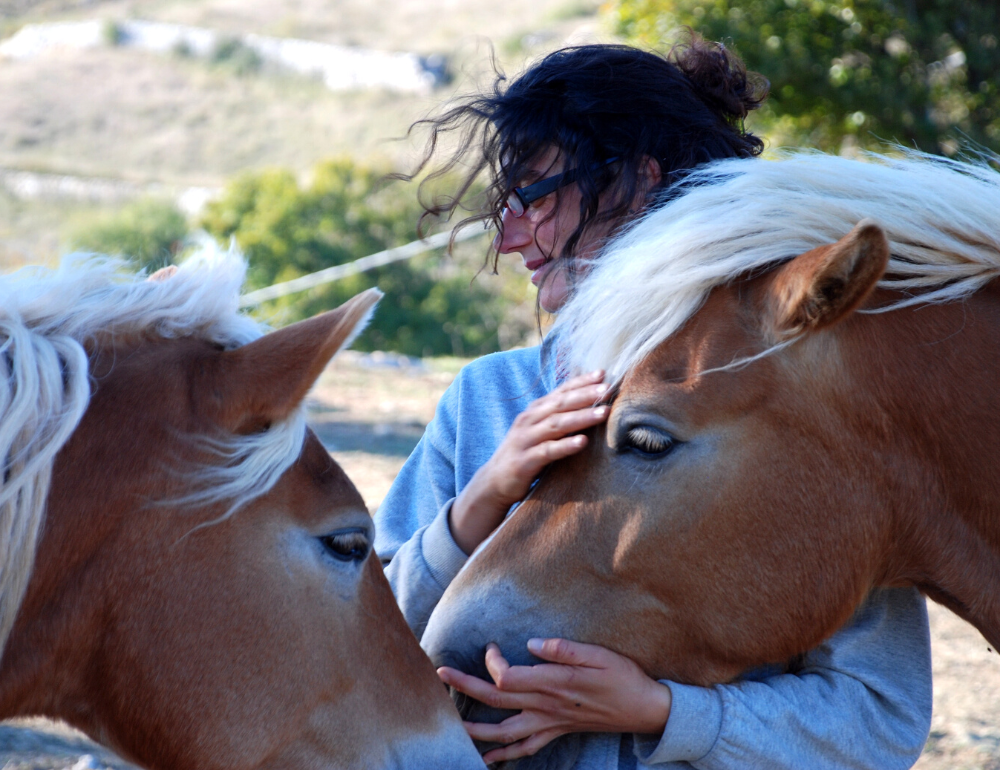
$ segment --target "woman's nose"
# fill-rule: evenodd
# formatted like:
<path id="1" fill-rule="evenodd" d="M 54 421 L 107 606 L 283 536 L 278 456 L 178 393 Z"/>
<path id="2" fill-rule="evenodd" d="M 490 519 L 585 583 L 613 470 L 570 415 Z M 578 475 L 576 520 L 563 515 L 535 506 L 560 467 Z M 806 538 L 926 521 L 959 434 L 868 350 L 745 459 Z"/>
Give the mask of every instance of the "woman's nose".
<path id="1" fill-rule="evenodd" d="M 502 235 L 499 231 L 494 240 L 494 245 L 497 251 L 505 254 L 519 251 L 533 242 L 533 224 L 529 216 L 515 217 L 511 211 L 505 208 L 502 217 Z"/>

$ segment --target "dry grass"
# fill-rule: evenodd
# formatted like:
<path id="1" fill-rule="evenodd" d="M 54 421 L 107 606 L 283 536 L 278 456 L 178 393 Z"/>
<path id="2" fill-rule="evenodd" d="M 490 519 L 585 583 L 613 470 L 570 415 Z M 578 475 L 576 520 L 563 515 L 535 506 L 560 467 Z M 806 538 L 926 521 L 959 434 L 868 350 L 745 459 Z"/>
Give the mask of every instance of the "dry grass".
<path id="1" fill-rule="evenodd" d="M 192 60 L 128 50 L 98 49 L 61 52 L 35 60 L 0 63 L 0 102 L 5 105 L 0 122 L 0 166 L 70 174 L 217 187 L 239 171 L 274 165 L 306 170 L 322 157 L 344 152 L 359 158 L 406 153 L 405 145 L 389 140 L 404 133 L 411 115 L 431 105 L 384 92 L 331 93 L 319 82 L 304 78 L 258 75 L 239 77 Z"/>
<path id="2" fill-rule="evenodd" d="M 67 224 L 101 211 L 98 207 L 83 203 L 26 201 L 14 198 L 0 188 L 0 272 L 8 272 L 28 264 L 55 264 L 57 255 L 65 249 L 64 235 Z"/>
<path id="3" fill-rule="evenodd" d="M 108 18 L 113 19 L 135 18 L 208 27 L 232 35 L 250 33 L 309 39 L 328 43 L 425 54 L 449 53 L 484 39 L 501 46 L 530 33 L 553 41 L 578 32 L 582 19 L 596 15 L 602 0 L 506 0 L 500 3 L 489 0 L 301 0 L 268 3 L 264 0 L 39 0 L 0 0 L 0 15 L 9 30 L 24 23 L 56 19 Z"/>
<path id="4" fill-rule="evenodd" d="M 380 154 L 401 162 L 413 157 L 416 147 L 391 140 L 455 92 L 472 87 L 465 78 L 428 96 L 383 91 L 332 93 L 310 78 L 269 74 L 236 75 L 232 70 L 200 61 L 115 48 L 56 52 L 26 61 L 0 61 L 0 166 L 83 175 L 216 186 L 241 170 L 276 164 L 305 171 L 323 157 L 345 153 L 361 159 Z M 252 32 L 302 36 L 320 40 L 384 49 L 444 53 L 479 75 L 487 69 L 488 39 L 503 45 L 507 37 L 517 40 L 530 32 L 537 36 L 536 52 L 594 30 L 593 19 L 562 18 L 558 12 L 565 0 L 511 0 L 501 6 L 485 0 L 410 0 L 394 3 L 349 0 L 288 3 L 209 0 L 202 2 L 95 2 L 70 12 L 60 3 L 39 3 L 20 20 L 78 17 L 134 17 L 201 25 L 232 33 Z M 515 54 L 508 63 L 517 68 L 524 54 Z"/>
<path id="5" fill-rule="evenodd" d="M 0 0 L 0 37 L 9 35 L 24 23 L 95 18 L 136 18 L 206 26 L 228 34 L 259 33 L 392 50 L 447 54 L 459 75 L 453 84 L 428 95 L 390 93 L 386 91 L 330 93 L 318 80 L 264 73 L 239 76 L 229 69 L 194 60 L 115 48 L 61 52 L 28 61 L 0 61 L 0 167 L 134 181 L 217 187 L 242 170 L 284 165 L 304 174 L 322 158 L 345 154 L 359 160 L 385 159 L 406 169 L 419 154 L 420 142 L 395 142 L 413 121 L 426 116 L 446 99 L 486 79 L 491 41 L 507 69 L 517 71 L 526 59 L 571 40 L 593 39 L 602 33 L 596 16 L 597 0 L 411 0 L 298 0 L 294 3 L 249 0 Z M 53 261 L 61 248 L 62 218 L 89 206 L 17 204 L 0 199 L 0 271 L 28 261 Z"/>

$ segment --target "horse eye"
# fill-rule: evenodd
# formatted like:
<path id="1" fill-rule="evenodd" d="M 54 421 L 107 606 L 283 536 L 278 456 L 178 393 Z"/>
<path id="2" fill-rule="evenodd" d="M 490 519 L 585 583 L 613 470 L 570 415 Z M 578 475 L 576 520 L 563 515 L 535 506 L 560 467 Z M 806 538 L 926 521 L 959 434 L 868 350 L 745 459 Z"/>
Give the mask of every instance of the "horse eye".
<path id="1" fill-rule="evenodd" d="M 358 562 L 362 561 L 367 557 L 370 550 L 370 544 L 366 531 L 360 528 L 350 528 L 326 535 L 319 538 L 326 551 L 337 560 L 347 562 L 354 561 Z"/>
<path id="2" fill-rule="evenodd" d="M 637 426 L 629 429 L 625 436 L 622 449 L 628 450 L 645 457 L 653 458 L 662 456 L 670 452 L 674 447 L 676 443 L 672 437 L 657 429 L 647 426 Z"/>

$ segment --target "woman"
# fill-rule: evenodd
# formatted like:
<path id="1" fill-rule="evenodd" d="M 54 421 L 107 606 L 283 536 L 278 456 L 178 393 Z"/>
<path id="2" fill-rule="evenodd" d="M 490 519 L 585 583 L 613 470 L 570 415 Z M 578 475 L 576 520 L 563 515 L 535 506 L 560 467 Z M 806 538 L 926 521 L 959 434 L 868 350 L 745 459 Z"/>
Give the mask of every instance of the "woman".
<path id="1" fill-rule="evenodd" d="M 533 640 L 528 649 L 551 665 L 510 667 L 494 644 L 485 655 L 494 684 L 443 667 L 441 680 L 480 701 L 521 712 L 498 725 L 466 723 L 473 738 L 504 745 L 485 754 L 488 763 L 548 752 L 565 767 L 566 753 L 552 750 L 554 737 L 577 733 L 572 767 L 605 770 L 640 767 L 905 768 L 916 762 L 929 728 L 931 698 L 928 626 L 923 598 L 913 589 L 874 592 L 848 625 L 820 647 L 783 667 L 747 673 L 740 682 L 706 689 L 652 680 L 629 660 L 609 650 L 563 640 Z M 722 158 L 757 156 L 763 143 L 743 129 L 743 118 L 763 100 L 763 90 L 726 49 L 697 40 L 665 57 L 622 46 L 586 46 L 555 51 L 509 84 L 501 77 L 492 93 L 468 100 L 431 123 L 433 140 L 446 131 L 461 131 L 460 149 L 438 173 L 467 162 L 471 146 L 482 150 L 457 198 L 469 190 L 475 174 L 487 167 L 492 181 L 480 220 L 492 220 L 499 231 L 493 245 L 497 254 L 519 254 L 538 289 L 538 305 L 556 314 L 606 240 L 698 164 Z M 472 551 L 495 530 L 549 462 L 581 451 L 588 438 L 577 433 L 605 420 L 603 372 L 570 377 L 561 370 L 557 340 L 546 339 L 542 346 L 484 357 L 466 367 L 442 398 L 435 417 L 377 513 L 377 548 L 403 613 L 418 637 L 443 591 Z M 459 201 L 428 209 L 428 213 L 452 212 Z"/>

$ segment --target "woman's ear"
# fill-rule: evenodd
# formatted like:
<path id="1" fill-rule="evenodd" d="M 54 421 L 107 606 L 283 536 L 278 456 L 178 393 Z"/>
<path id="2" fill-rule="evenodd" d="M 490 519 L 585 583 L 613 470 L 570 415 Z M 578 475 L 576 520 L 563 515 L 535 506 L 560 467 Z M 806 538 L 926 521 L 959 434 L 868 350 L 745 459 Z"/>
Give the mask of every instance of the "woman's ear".
<path id="1" fill-rule="evenodd" d="M 644 155 L 639 170 L 639 176 L 637 188 L 637 193 L 638 205 L 634 207 L 640 211 L 645 205 L 651 192 L 655 190 L 662 182 L 663 176 L 659 162 L 654 158 L 648 155 Z"/>
<path id="2" fill-rule="evenodd" d="M 653 157 L 646 155 L 643 159 L 643 166 L 641 172 L 644 179 L 647 191 L 652 189 L 659 185 L 662 180 L 662 171 L 659 162 Z"/>

